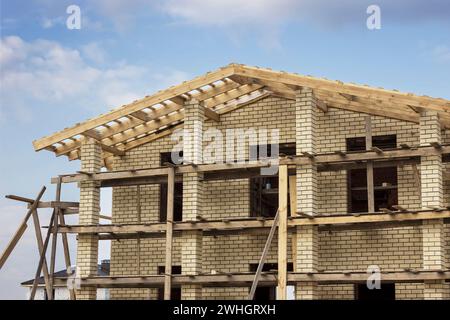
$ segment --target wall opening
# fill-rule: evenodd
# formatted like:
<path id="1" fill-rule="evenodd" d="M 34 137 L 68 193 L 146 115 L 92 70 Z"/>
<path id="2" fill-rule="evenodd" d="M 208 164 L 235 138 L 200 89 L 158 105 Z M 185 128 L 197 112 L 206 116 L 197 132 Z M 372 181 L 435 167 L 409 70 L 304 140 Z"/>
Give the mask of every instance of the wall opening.
<path id="1" fill-rule="evenodd" d="M 268 176 L 252 178 L 250 180 L 250 217 L 275 217 L 278 207 L 278 175 Z M 296 147 L 295 143 L 284 143 L 279 145 L 279 155 L 296 155 Z M 254 145 L 250 147 L 250 151 L 253 155 L 258 156 L 259 160 L 262 156 L 261 149 L 262 145 Z M 267 149 L 267 157 L 276 156 L 271 154 L 271 145 L 264 145 Z M 288 207 L 288 213 L 290 211 Z"/>
<path id="2" fill-rule="evenodd" d="M 397 166 L 391 167 L 378 167 L 374 168 L 374 193 L 375 211 L 379 211 L 383 208 L 394 210 L 393 205 L 398 205 L 398 187 Z M 352 213 L 363 212 L 368 212 L 367 183 L 367 171 L 364 167 L 363 169 L 352 169 L 347 171 L 348 199 L 348 211 Z M 374 136 L 372 139 L 372 145 L 382 150 L 384 150 L 396 148 L 396 135 L 385 135 L 381 136 Z M 365 142 L 365 137 L 359 137 L 355 138 L 350 138 L 346 139 L 347 151 L 362 151 L 366 149 Z"/>

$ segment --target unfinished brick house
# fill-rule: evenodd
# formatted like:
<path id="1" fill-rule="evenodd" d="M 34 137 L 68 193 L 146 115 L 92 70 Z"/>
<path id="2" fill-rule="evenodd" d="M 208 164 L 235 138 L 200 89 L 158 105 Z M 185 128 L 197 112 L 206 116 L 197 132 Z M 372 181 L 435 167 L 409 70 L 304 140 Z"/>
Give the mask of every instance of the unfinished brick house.
<path id="1" fill-rule="evenodd" d="M 95 299 L 96 287 L 110 287 L 112 299 L 248 299 L 253 280 L 258 279 L 254 299 L 361 299 L 381 297 L 387 299 L 450 299 L 450 230 L 448 226 L 450 199 L 449 165 L 450 149 L 450 101 L 259 68 L 233 64 L 159 92 L 34 142 L 35 151 L 48 150 L 73 160 L 81 160 L 80 172 L 52 179 L 52 183 L 79 183 L 79 224 L 71 226 L 59 221 L 55 230 L 62 234 L 73 233 L 78 234 L 77 265 L 82 287 L 76 290 L 76 299 Z M 279 171 L 274 175 L 262 175 L 261 170 L 275 160 L 270 156 L 253 161 L 240 161 L 232 163 L 209 163 L 201 156 L 206 144 L 203 133 L 212 128 L 220 130 L 245 128 L 279 130 Z M 106 277 L 97 276 L 98 241 L 111 240 L 111 275 Z M 99 203 L 101 187 L 113 187 L 112 224 L 99 224 L 100 207 Z M 181 128 L 194 134 L 182 141 L 183 164 L 173 164 L 169 154 L 179 142 L 172 136 Z M 368 266 L 377 266 L 381 274 L 381 290 L 367 290 Z M 247 160 L 251 151 L 259 152 L 260 140 L 249 137 L 240 160 Z"/>

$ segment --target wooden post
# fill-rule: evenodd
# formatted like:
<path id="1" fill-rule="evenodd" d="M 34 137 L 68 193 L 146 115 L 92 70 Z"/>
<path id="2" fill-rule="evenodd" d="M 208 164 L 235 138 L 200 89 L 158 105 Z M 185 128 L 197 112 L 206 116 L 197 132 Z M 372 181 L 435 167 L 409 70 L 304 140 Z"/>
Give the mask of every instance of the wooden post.
<path id="1" fill-rule="evenodd" d="M 137 190 L 137 221 L 140 225 L 142 219 L 141 216 L 141 190 L 139 185 L 136 186 Z M 137 263 L 138 275 L 142 274 L 141 273 L 141 240 L 140 235 L 138 235 L 137 240 Z"/>
<path id="2" fill-rule="evenodd" d="M 174 168 L 169 168 L 168 172 L 167 187 L 167 202 L 166 227 L 167 225 L 166 234 L 166 250 L 165 265 L 164 300 L 171 300 L 172 264 L 173 227 L 174 207 L 174 200 L 175 178 L 175 172 Z"/>
<path id="3" fill-rule="evenodd" d="M 289 176 L 289 191 L 290 207 L 290 211 L 291 217 L 293 217 L 297 216 L 297 192 L 296 179 L 296 175 L 291 175 L 293 176 Z M 296 230 L 291 233 L 291 238 L 292 256 L 293 266 L 294 270 L 297 270 L 297 234 Z"/>
<path id="4" fill-rule="evenodd" d="M 69 278 L 72 275 L 73 271 L 71 267 L 70 253 L 69 249 L 68 238 L 66 233 L 61 233 L 64 257 L 66 267 L 66 271 Z M 61 176 L 57 176 L 57 188 L 56 201 L 60 202 L 61 194 L 62 180 Z M 65 226 L 65 220 L 64 213 L 65 213 L 63 208 L 59 207 L 57 213 L 60 223 L 61 226 Z M 70 300 L 76 300 L 75 290 L 73 289 L 69 289 L 69 292 Z"/>
<path id="5" fill-rule="evenodd" d="M 54 281 L 54 275 L 56 259 L 57 240 L 58 232 L 58 224 L 60 208 L 56 206 L 54 213 L 54 217 L 53 226 L 54 228 L 52 236 L 51 258 L 50 261 L 50 288 L 53 293 Z M 62 178 L 58 177 L 58 182 L 56 188 L 56 195 L 55 200 L 60 203 L 61 197 L 61 179 Z M 51 300 L 53 300 L 54 299 L 53 294 Z"/>
<path id="6" fill-rule="evenodd" d="M 0 257 L 0 270 L 1 270 L 4 264 L 13 250 L 25 231 L 27 227 L 27 223 L 32 214 L 37 208 L 42 197 L 47 187 L 43 186 L 37 197 L 34 201 L 31 207 L 28 211 L 21 223 L 18 229 Z"/>
<path id="7" fill-rule="evenodd" d="M 53 293 L 51 281 L 51 271 L 49 275 L 49 271 L 45 257 L 44 258 L 43 264 L 42 266 L 45 283 L 47 294 L 48 299 L 52 300 L 53 298 Z M 41 252 L 43 248 L 43 241 L 39 219 L 37 212 L 37 210 L 35 210 L 32 214 L 34 227 L 35 229 L 36 238 L 38 246 L 38 250 Z"/>
<path id="8" fill-rule="evenodd" d="M 71 267 L 70 253 L 69 248 L 67 233 L 62 233 L 61 236 L 62 236 L 62 240 L 64 256 L 66 268 L 67 275 L 69 276 L 73 274 L 73 271 Z M 60 224 L 61 226 L 65 226 L 64 209 L 60 208 L 59 213 L 59 218 Z M 76 296 L 75 291 L 74 289 L 69 289 L 70 299 L 71 300 L 76 300 Z"/>
<path id="9" fill-rule="evenodd" d="M 49 227 L 44 244 L 42 250 L 40 250 L 40 257 L 38 265 L 33 283 L 32 289 L 30 295 L 30 300 L 34 300 L 35 294 L 37 289 L 38 281 L 39 278 L 41 273 L 42 268 L 45 258 L 48 245 L 52 231 L 52 226 L 55 218 L 56 212 L 54 209 L 50 220 Z"/>
<path id="10" fill-rule="evenodd" d="M 287 233 L 288 201 L 288 168 L 285 164 L 279 167 L 279 216 L 278 249 L 278 279 L 277 296 L 278 300 L 287 300 Z"/>
<path id="11" fill-rule="evenodd" d="M 262 253 L 256 272 L 251 288 L 248 298 L 249 300 L 253 300 L 254 296 L 259 280 L 261 273 L 263 269 L 266 258 L 267 255 L 271 245 L 279 219 L 279 210 L 277 210 L 276 216 L 275 216 L 273 224 L 271 228 Z"/>
<path id="12" fill-rule="evenodd" d="M 371 161 L 367 161 L 367 185 L 368 207 L 368 212 L 371 213 L 375 212 L 374 195 L 374 190 L 373 167 L 373 162 Z M 366 122 L 366 150 L 371 150 L 372 146 L 372 131 L 371 116 L 366 116 L 365 120 Z"/>

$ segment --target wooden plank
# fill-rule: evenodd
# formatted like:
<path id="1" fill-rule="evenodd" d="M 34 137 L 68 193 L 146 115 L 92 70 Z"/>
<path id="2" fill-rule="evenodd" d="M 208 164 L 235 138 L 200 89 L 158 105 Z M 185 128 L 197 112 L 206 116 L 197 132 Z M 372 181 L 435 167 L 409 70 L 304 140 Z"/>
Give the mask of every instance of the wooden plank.
<path id="1" fill-rule="evenodd" d="M 171 300 L 172 276 L 172 257 L 173 235 L 174 204 L 175 173 L 174 167 L 168 170 L 167 187 L 167 210 L 166 219 L 167 217 L 166 226 L 166 237 L 165 260 L 165 266 L 164 289 L 164 300 Z"/>
<path id="2" fill-rule="evenodd" d="M 362 214 L 358 216 L 354 216 L 350 214 L 323 216 L 314 216 L 313 218 L 297 217 L 290 218 L 288 222 L 289 227 L 308 225 L 328 225 L 351 224 L 358 224 L 382 222 L 386 222 L 415 221 L 435 219 L 446 219 L 450 218 L 450 210 L 439 211 L 424 210 L 420 211 L 400 212 L 394 215 L 380 213 L 368 214 Z M 197 222 L 177 222 L 173 224 L 173 231 L 210 230 L 238 230 L 247 229 L 270 228 L 273 224 L 273 219 L 258 220 L 253 218 L 248 218 L 244 219 L 235 219 L 224 222 L 222 220 Z M 148 224 L 128 224 L 88 225 L 70 225 L 59 228 L 59 232 L 84 234 L 95 233 L 138 233 L 136 232 L 161 234 L 166 231 L 166 223 L 150 223 Z"/>
<path id="3" fill-rule="evenodd" d="M 235 74 L 239 76 L 261 79 L 263 80 L 276 81 L 286 84 L 309 87 L 313 89 L 317 89 L 335 92 L 377 100 L 382 100 L 388 102 L 395 102 L 401 104 L 409 105 L 426 108 L 439 111 L 447 112 L 450 107 L 450 101 L 440 98 L 434 98 L 423 96 L 419 96 L 407 93 L 404 93 L 392 90 L 380 89 L 365 86 L 318 78 L 283 72 L 279 72 L 266 69 L 240 65 L 236 65 L 235 70 Z"/>
<path id="4" fill-rule="evenodd" d="M 52 235 L 52 245 L 51 249 L 50 268 L 50 280 L 49 278 L 50 288 L 51 292 L 53 292 L 54 282 L 54 277 L 56 260 L 57 240 L 59 224 L 60 208 L 55 208 L 54 215 L 54 225 L 53 227 L 55 231 Z M 61 199 L 61 186 L 62 186 L 60 177 L 58 177 L 58 182 L 56 186 L 56 193 L 55 200 L 59 202 Z M 52 298 L 49 300 L 53 300 L 55 298 L 52 293 Z M 40 248 L 40 252 L 42 252 L 42 248 Z"/>
<path id="5" fill-rule="evenodd" d="M 401 148 L 390 150 L 384 150 L 381 155 L 372 150 L 368 151 L 359 151 L 346 153 L 346 157 L 343 157 L 338 154 L 332 153 L 328 153 L 318 154 L 314 156 L 314 160 L 318 165 L 325 164 L 338 164 L 351 163 L 371 160 L 376 161 L 404 159 L 428 155 L 441 155 L 450 153 L 450 145 L 445 145 L 440 149 L 436 149 L 432 147 L 424 146 L 413 149 L 405 149 Z M 133 171 L 113 171 L 109 172 L 95 173 L 90 176 L 82 174 L 75 174 L 63 176 L 63 183 L 86 181 L 90 180 L 101 181 L 119 179 L 140 178 L 154 176 L 162 176 L 166 175 L 165 168 L 152 168 Z M 205 164 L 194 167 L 189 165 L 176 166 L 176 174 L 195 172 L 230 171 L 241 169 L 246 170 L 252 168 L 259 168 L 271 165 L 269 161 L 250 161 L 245 163 L 221 164 Z M 280 165 L 302 165 L 311 163 L 311 159 L 304 155 L 299 155 L 279 159 Z M 53 178 L 52 183 L 57 182 Z"/>
<path id="6" fill-rule="evenodd" d="M 296 175 L 290 175 L 289 178 L 289 187 L 290 209 L 290 216 L 293 217 L 299 216 L 297 214 L 297 192 L 296 179 Z M 292 258 L 293 266 L 294 270 L 297 270 L 297 234 L 296 230 L 292 232 L 291 237 Z"/>
<path id="7" fill-rule="evenodd" d="M 17 244 L 20 239 L 25 231 L 27 227 L 27 223 L 32 214 L 36 209 L 46 189 L 45 185 L 40 191 L 31 208 L 29 209 L 14 235 L 3 252 L 0 258 L 0 270 L 1 270 L 4 264 Z"/>
<path id="8" fill-rule="evenodd" d="M 45 259 L 46 253 L 48 246 L 51 234 L 52 234 L 52 228 L 50 228 L 47 232 L 46 238 L 44 242 L 42 250 L 39 250 L 39 257 L 40 255 L 39 261 L 35 275 L 32 288 L 31 290 L 29 299 L 34 300 L 38 284 L 38 280 L 40 277 L 43 266 Z M 50 220 L 49 226 L 53 226 L 54 220 L 56 216 L 56 209 L 54 209 Z M 53 298 L 52 292 L 50 292 L 49 299 Z"/>
<path id="9" fill-rule="evenodd" d="M 69 276 L 72 275 L 73 271 L 71 267 L 71 263 L 69 245 L 68 238 L 66 233 L 62 233 L 62 240 L 64 257 L 67 275 Z M 61 227 L 66 225 L 65 220 L 64 213 L 64 209 L 60 209 L 59 212 L 59 217 Z M 76 300 L 76 296 L 75 291 L 74 289 L 69 289 L 69 294 L 70 300 Z"/>
<path id="10" fill-rule="evenodd" d="M 287 232 L 288 221 L 287 223 L 288 211 L 288 168 L 285 164 L 279 167 L 279 217 L 278 240 L 278 275 L 277 298 L 279 300 L 287 300 Z"/>
<path id="11" fill-rule="evenodd" d="M 21 224 L 9 242 L 2 254 L 0 260 L 0 270 L 1 270 L 4 264 L 16 245 L 23 235 L 27 228 L 27 224 Z"/>
<path id="12" fill-rule="evenodd" d="M 373 161 L 367 161 L 367 167 L 366 171 L 367 175 L 367 187 L 368 207 L 368 212 L 375 212 L 374 188 L 373 165 Z M 366 150 L 372 150 L 372 127 L 371 116 L 365 116 L 365 126 L 366 132 L 365 136 L 366 146 Z"/>
<path id="13" fill-rule="evenodd" d="M 204 109 L 205 113 L 205 116 L 209 119 L 214 120 L 212 121 L 219 122 L 220 120 L 220 115 L 211 109 L 210 108 L 206 108 Z"/>
<path id="14" fill-rule="evenodd" d="M 149 275 L 140 277 L 130 276 L 98 277 L 86 277 L 81 279 L 81 287 L 116 288 L 156 288 L 161 287 L 164 282 L 164 276 L 153 276 Z M 240 287 L 246 287 L 250 285 L 253 279 L 254 275 L 250 273 L 233 273 L 229 274 L 185 275 L 173 275 L 173 282 L 175 285 L 198 284 L 207 287 L 223 287 L 227 286 Z M 297 273 L 293 272 L 288 273 L 288 283 L 292 284 L 306 282 L 315 282 L 323 284 L 342 284 L 367 283 L 367 271 L 351 271 L 343 273 L 344 272 L 332 272 Z M 407 283 L 420 283 L 426 281 L 439 280 L 444 281 L 450 279 L 450 271 L 446 270 L 412 271 L 381 271 L 381 277 L 384 282 Z M 263 273 L 261 276 L 261 282 L 263 286 L 272 286 L 276 284 L 276 274 L 272 273 Z"/>
<path id="15" fill-rule="evenodd" d="M 100 146 L 103 151 L 108 152 L 116 156 L 123 156 L 125 155 L 125 151 L 118 148 L 106 145 L 102 143 L 99 143 Z"/>
<path id="16" fill-rule="evenodd" d="M 261 256 L 258 265 L 250 291 L 248 296 L 248 300 L 253 300 L 256 290 L 265 262 L 266 258 L 271 246 L 273 238 L 274 235 L 279 221 L 279 210 L 277 210 L 272 227 L 271 228 L 268 236 Z"/>
<path id="17" fill-rule="evenodd" d="M 228 66 L 223 68 L 170 88 L 159 92 L 151 96 L 146 97 L 124 106 L 104 115 L 99 116 L 51 135 L 34 141 L 33 144 L 35 151 L 41 150 L 58 142 L 75 136 L 84 132 L 128 115 L 136 111 L 141 110 L 169 99 L 189 91 L 213 82 L 220 80 L 229 76 L 234 73 L 234 66 Z"/>
<path id="18" fill-rule="evenodd" d="M 35 232 L 36 239 L 39 252 L 42 252 L 43 248 L 43 240 L 39 218 L 37 212 L 38 211 L 33 211 L 32 215 Z M 42 268 L 45 284 L 47 295 L 50 300 L 53 298 L 53 289 L 51 283 L 51 270 L 49 274 L 49 268 L 48 268 L 46 259 L 44 257 Z"/>

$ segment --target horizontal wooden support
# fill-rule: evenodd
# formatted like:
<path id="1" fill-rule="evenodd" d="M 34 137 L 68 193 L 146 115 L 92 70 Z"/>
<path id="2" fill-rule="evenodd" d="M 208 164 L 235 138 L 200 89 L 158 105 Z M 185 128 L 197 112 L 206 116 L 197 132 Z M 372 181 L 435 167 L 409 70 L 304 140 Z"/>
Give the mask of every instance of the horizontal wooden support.
<path id="1" fill-rule="evenodd" d="M 424 156 L 433 154 L 438 155 L 450 154 L 450 145 L 446 145 L 438 149 L 431 146 L 424 146 L 408 149 L 401 148 L 388 150 L 384 150 L 383 153 L 378 153 L 372 150 L 345 153 L 345 156 L 336 152 L 312 155 L 301 155 L 286 157 L 279 159 L 279 165 L 301 165 L 310 164 L 312 161 L 319 165 L 326 166 L 336 166 L 348 163 L 354 163 L 368 161 L 390 161 Z M 122 179 L 133 179 L 156 176 L 167 176 L 167 167 L 154 168 L 131 171 L 116 171 L 96 173 L 89 176 L 82 174 L 75 174 L 62 176 L 62 182 L 67 183 L 85 181 L 110 181 Z M 250 169 L 267 167 L 274 163 L 274 160 L 262 160 L 239 163 L 203 164 L 197 166 L 187 165 L 181 165 L 176 167 L 176 174 L 180 174 L 194 172 L 203 172 L 247 170 Z M 52 183 L 57 183 L 57 178 L 52 178 Z"/>
<path id="2" fill-rule="evenodd" d="M 87 277 L 80 278 L 80 283 L 81 287 L 115 288 L 141 288 L 139 287 L 153 288 L 162 287 L 164 283 L 164 275 L 144 275 L 140 276 L 111 276 L 105 277 L 101 276 Z M 172 275 L 172 282 L 174 286 L 178 286 L 186 284 L 197 284 L 208 287 L 240 286 L 245 287 L 251 285 L 254 277 L 254 273 L 231 273 L 225 274 L 217 271 L 213 274 L 191 275 Z M 367 272 L 359 271 L 345 271 L 341 272 L 320 272 L 306 273 L 288 272 L 288 284 L 293 284 L 305 282 L 315 282 L 323 285 L 330 284 L 342 284 L 365 283 L 369 275 Z M 382 283 L 394 282 L 397 283 L 420 283 L 426 281 L 438 280 L 445 281 L 450 279 L 450 270 L 412 270 L 410 271 L 382 271 L 380 275 Z M 265 272 L 261 274 L 258 285 L 263 286 L 272 286 L 277 284 L 277 273 Z M 65 281 L 59 278 L 59 281 L 64 282 Z"/>
<path id="3" fill-rule="evenodd" d="M 55 201 L 51 201 L 49 202 L 40 202 L 38 206 L 38 208 L 59 208 L 63 209 L 72 208 L 77 208 L 79 207 L 79 203 L 77 202 L 69 202 Z M 31 206 L 31 204 L 29 204 L 28 207 L 29 209 Z"/>
<path id="4" fill-rule="evenodd" d="M 350 214 L 342 215 L 316 216 L 312 218 L 298 217 L 291 217 L 288 222 L 289 227 L 305 225 L 316 225 L 320 226 L 329 225 L 360 224 L 384 223 L 386 227 L 391 223 L 397 224 L 402 221 L 415 221 L 435 219 L 446 219 L 450 218 L 450 210 L 444 210 L 440 211 L 429 211 L 397 212 L 394 214 L 378 213 L 372 214 L 362 214 L 358 216 L 348 215 Z M 210 221 L 174 222 L 173 229 L 175 231 L 204 230 L 202 231 L 221 230 L 238 230 L 247 229 L 270 228 L 273 223 L 273 219 L 242 218 L 225 221 L 220 220 Z M 71 225 L 60 226 L 59 232 L 64 233 L 92 234 L 101 233 L 117 234 L 124 233 L 152 233 L 156 234 L 165 232 L 166 223 L 149 223 L 147 224 L 121 224 L 99 225 Z"/>
<path id="5" fill-rule="evenodd" d="M 207 118 L 216 122 L 219 122 L 220 120 L 220 115 L 211 109 L 209 108 L 205 108 L 204 111 Z"/>

